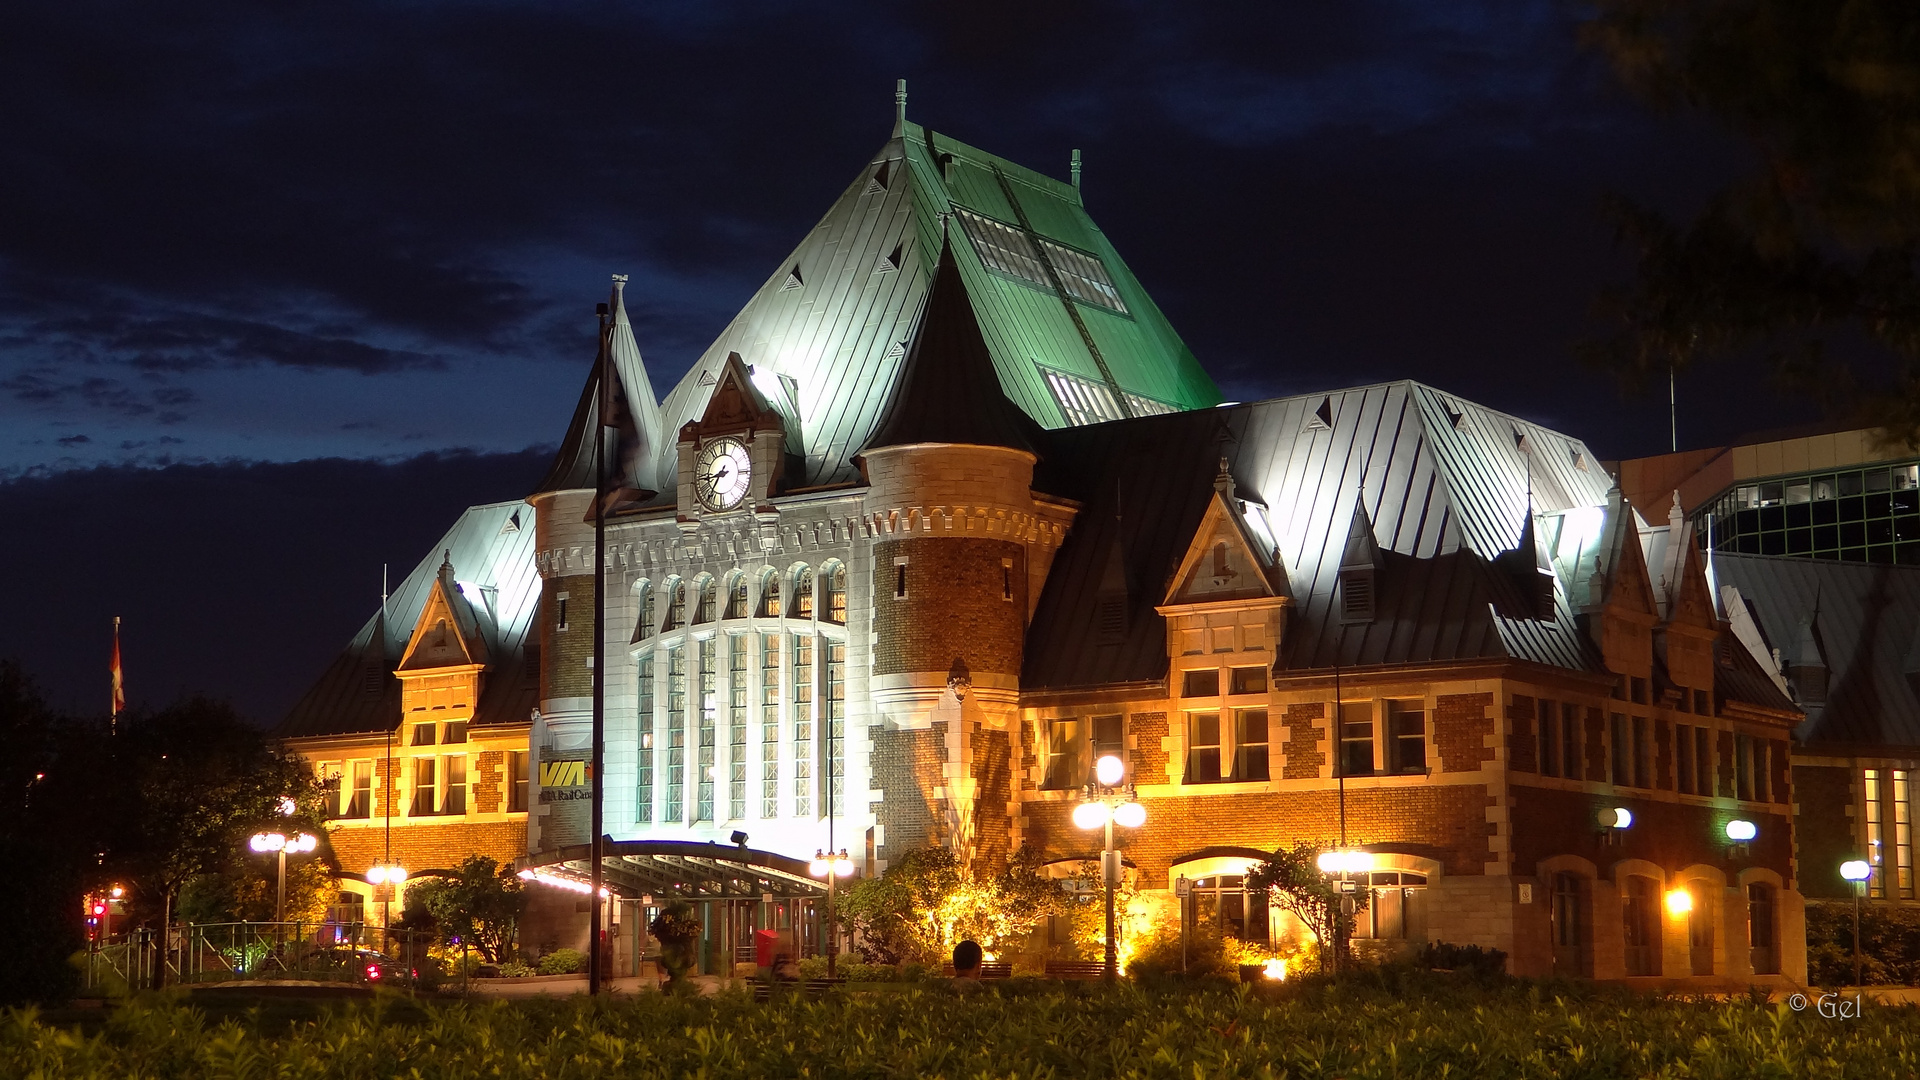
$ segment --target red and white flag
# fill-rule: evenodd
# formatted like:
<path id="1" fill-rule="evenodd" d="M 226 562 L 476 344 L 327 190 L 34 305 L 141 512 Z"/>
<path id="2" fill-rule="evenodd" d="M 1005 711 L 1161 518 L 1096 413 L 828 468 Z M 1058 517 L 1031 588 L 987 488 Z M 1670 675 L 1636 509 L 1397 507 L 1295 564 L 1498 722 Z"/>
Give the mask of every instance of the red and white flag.
<path id="1" fill-rule="evenodd" d="M 111 666 L 112 706 L 112 717 L 116 719 L 124 709 L 125 702 L 119 639 L 120 617 L 115 616 L 113 622 L 114 629 Z"/>

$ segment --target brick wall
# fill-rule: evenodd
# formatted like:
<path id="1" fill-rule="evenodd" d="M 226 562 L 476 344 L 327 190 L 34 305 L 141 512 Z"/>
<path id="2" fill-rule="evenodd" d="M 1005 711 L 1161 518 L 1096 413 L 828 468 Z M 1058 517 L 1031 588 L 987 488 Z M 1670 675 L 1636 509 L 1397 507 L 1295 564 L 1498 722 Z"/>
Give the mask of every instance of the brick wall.
<path id="1" fill-rule="evenodd" d="M 1530 773 L 1538 772 L 1537 745 L 1535 734 L 1536 701 L 1532 696 L 1514 695 L 1508 708 L 1509 732 L 1507 739 L 1509 769 Z"/>
<path id="2" fill-rule="evenodd" d="M 935 721 L 929 730 L 896 730 L 878 725 L 869 728 L 871 785 L 885 793 L 884 799 L 869 804 L 880 830 L 875 857 L 888 861 L 900 858 L 905 852 L 945 839 L 944 806 L 933 798 L 934 787 L 943 785 L 942 772 L 949 756 L 946 745 L 947 721 Z"/>
<path id="3" fill-rule="evenodd" d="M 1009 858 L 1012 821 L 1008 812 L 1008 805 L 1013 796 L 1014 782 L 1009 734 L 1006 730 L 987 729 L 975 721 L 971 734 L 972 774 L 978 786 L 974 809 L 975 856 L 989 873 L 997 873 L 1004 869 Z"/>
<path id="4" fill-rule="evenodd" d="M 1315 722 L 1324 719 L 1325 705 L 1319 702 L 1289 704 L 1283 712 L 1281 722 L 1288 734 L 1285 751 L 1285 763 L 1282 775 L 1284 779 L 1309 779 L 1319 777 L 1327 763 L 1327 753 L 1321 748 L 1326 736 L 1326 728 Z"/>
<path id="5" fill-rule="evenodd" d="M 1146 825 L 1134 830 L 1116 830 L 1116 843 L 1142 872 L 1144 888 L 1166 888 L 1171 862 L 1210 846 L 1232 846 L 1267 851 L 1305 841 L 1333 844 L 1339 839 L 1339 798 L 1332 788 L 1307 792 L 1259 792 L 1141 799 L 1148 813 Z M 1479 875 L 1489 857 L 1487 807 L 1493 802 L 1481 786 L 1412 783 L 1347 792 L 1347 830 L 1349 843 L 1388 845 L 1401 852 L 1437 859 L 1449 875 Z M 1101 834 L 1077 829 L 1070 820 L 1075 800 L 1026 803 L 1027 842 L 1039 845 L 1049 858 L 1096 857 Z"/>
<path id="6" fill-rule="evenodd" d="M 1852 770 L 1844 767 L 1795 766 L 1791 769 L 1799 807 L 1796 817 L 1801 892 L 1810 899 L 1850 899 L 1854 888 L 1839 876 L 1838 868 L 1843 861 L 1859 857 L 1861 845 L 1855 838 L 1855 822 L 1851 812 L 1856 798 Z"/>
<path id="7" fill-rule="evenodd" d="M 971 670 L 1017 675 L 1022 665 L 1027 604 L 1025 546 L 1008 541 L 956 536 L 930 536 L 882 540 L 873 545 L 874 673 L 945 672 L 959 659 Z M 896 558 L 907 557 L 907 597 L 896 598 Z M 1011 559 L 1012 600 L 1005 599 L 1005 559 Z"/>
<path id="8" fill-rule="evenodd" d="M 452 869 L 470 855 L 490 856 L 505 865 L 526 853 L 526 827 L 524 821 L 516 819 L 507 821 L 396 825 L 392 832 L 392 856 L 412 873 L 428 869 Z M 386 831 L 381 828 L 335 829 L 328 838 L 343 873 L 362 879 L 367 869 L 386 855 Z"/>
<path id="9" fill-rule="evenodd" d="M 593 654 L 594 632 L 594 577 L 588 574 L 543 581 L 539 614 L 542 664 L 541 693 L 543 700 L 564 697 L 584 697 L 592 694 L 592 680 L 586 664 Z M 560 631 L 557 627 L 559 593 L 567 593 L 568 630 Z"/>
<path id="10" fill-rule="evenodd" d="M 1441 772 L 1477 771 L 1495 756 L 1493 749 L 1487 745 L 1486 737 L 1494 732 L 1494 720 L 1489 711 L 1493 704 L 1493 695 L 1489 693 L 1442 695 L 1436 698 L 1433 721 L 1435 746 L 1441 762 Z"/>
<path id="11" fill-rule="evenodd" d="M 495 813 L 502 811 L 505 798 L 503 776 L 506 753 L 499 751 L 483 751 L 471 757 L 472 774 L 470 778 L 473 810 L 480 813 Z"/>
<path id="12" fill-rule="evenodd" d="M 1603 869 L 1622 859 L 1645 859 L 1672 871 L 1696 864 L 1719 866 L 1731 880 L 1745 866 L 1766 866 L 1791 881 L 1792 827 L 1785 813 L 1754 814 L 1733 809 L 1642 798 L 1630 793 L 1596 794 L 1576 791 L 1515 786 L 1512 790 L 1512 845 L 1515 874 L 1530 875 L 1540 860 L 1567 854 L 1587 858 Z M 1753 819 L 1760 832 L 1743 856 L 1732 853 L 1724 831 L 1726 822 L 1735 818 Z M 1612 831 L 1611 843 L 1603 843 L 1597 820 L 1602 807 L 1626 807 L 1635 817 L 1631 828 Z"/>
<path id="13" fill-rule="evenodd" d="M 1131 755 L 1132 773 L 1137 785 L 1169 782 L 1168 765 L 1169 756 L 1163 742 L 1169 733 L 1169 721 L 1165 712 L 1132 713 L 1128 722 L 1132 745 Z"/>

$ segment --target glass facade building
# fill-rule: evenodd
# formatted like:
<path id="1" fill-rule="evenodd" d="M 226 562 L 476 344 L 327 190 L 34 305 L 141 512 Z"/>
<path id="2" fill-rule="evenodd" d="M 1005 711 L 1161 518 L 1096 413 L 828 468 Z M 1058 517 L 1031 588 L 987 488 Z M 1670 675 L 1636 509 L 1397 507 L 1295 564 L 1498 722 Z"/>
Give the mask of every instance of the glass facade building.
<path id="1" fill-rule="evenodd" d="M 1709 502 L 1697 516 L 1699 538 L 1719 551 L 1862 562 L 1920 565 L 1920 462 L 1906 462 L 1778 477 L 1740 483 Z"/>

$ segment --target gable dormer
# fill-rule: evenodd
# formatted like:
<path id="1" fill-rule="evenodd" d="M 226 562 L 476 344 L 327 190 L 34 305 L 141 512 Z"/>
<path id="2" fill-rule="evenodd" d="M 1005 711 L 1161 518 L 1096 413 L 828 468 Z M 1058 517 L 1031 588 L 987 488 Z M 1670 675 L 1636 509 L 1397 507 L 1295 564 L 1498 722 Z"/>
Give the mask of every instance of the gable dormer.
<path id="1" fill-rule="evenodd" d="M 1381 564 L 1381 555 L 1363 499 L 1356 499 L 1354 510 L 1338 573 L 1338 596 L 1336 602 L 1341 624 L 1358 624 L 1371 622 L 1375 615 L 1378 572 Z"/>
<path id="2" fill-rule="evenodd" d="M 487 637 L 488 620 L 470 604 L 455 578 L 450 557 L 443 559 L 395 673 L 402 683 L 402 718 L 414 721 L 465 721 L 471 718 L 480 693 L 483 674 L 492 660 Z"/>
<path id="3" fill-rule="evenodd" d="M 1610 491 L 1587 600 L 1582 609 L 1590 636 L 1599 648 L 1609 671 L 1643 680 L 1652 678 L 1653 632 L 1662 620 L 1634 511 L 1624 500 L 1617 485 Z"/>
<path id="4" fill-rule="evenodd" d="M 1286 575 L 1277 552 L 1262 541 L 1248 523 L 1224 461 L 1213 494 L 1157 609 L 1167 620 L 1170 653 L 1175 656 L 1204 653 L 1255 652 L 1269 668 L 1277 656 L 1282 629 L 1280 613 L 1288 603 Z"/>
<path id="5" fill-rule="evenodd" d="M 771 497 L 778 492 L 786 457 L 786 422 L 754 381 L 755 371 L 732 352 L 715 380 L 702 416 L 682 426 L 678 439 L 678 509 L 680 521 L 690 522 L 707 513 L 768 509 Z M 703 463 L 703 451 L 722 441 L 739 443 L 744 449 L 746 490 L 738 503 L 711 499 L 712 476 L 703 474 L 703 465 L 712 472 L 711 452 Z M 724 468 L 738 469 L 737 463 Z"/>

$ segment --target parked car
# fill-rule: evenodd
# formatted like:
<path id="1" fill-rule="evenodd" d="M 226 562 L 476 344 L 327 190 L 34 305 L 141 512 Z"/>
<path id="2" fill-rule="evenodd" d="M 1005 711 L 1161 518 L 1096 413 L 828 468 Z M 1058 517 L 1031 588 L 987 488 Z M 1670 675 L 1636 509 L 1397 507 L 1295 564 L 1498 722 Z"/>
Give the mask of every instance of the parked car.
<path id="1" fill-rule="evenodd" d="M 350 971 L 353 980 L 371 983 L 404 983 L 418 978 L 418 969 L 410 970 L 397 960 L 371 948 L 351 946 L 335 946 L 320 950 L 313 960 L 317 969 Z"/>

